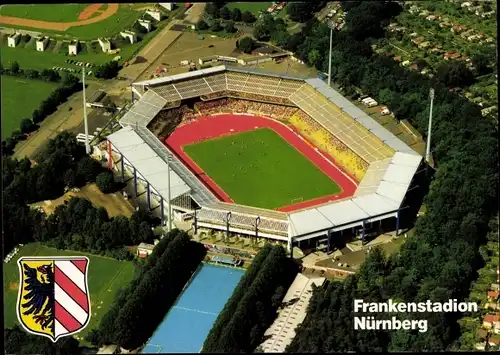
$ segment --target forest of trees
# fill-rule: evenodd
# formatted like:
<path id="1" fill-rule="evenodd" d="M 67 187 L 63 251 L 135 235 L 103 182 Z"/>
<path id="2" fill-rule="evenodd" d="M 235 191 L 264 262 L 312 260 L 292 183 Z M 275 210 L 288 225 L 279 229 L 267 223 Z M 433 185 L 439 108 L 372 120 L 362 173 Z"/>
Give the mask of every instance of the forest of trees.
<path id="1" fill-rule="evenodd" d="M 186 232 L 175 229 L 162 238 L 143 268 L 136 275 L 134 279 L 127 288 L 119 291 L 117 298 L 102 320 L 98 329 L 91 331 L 87 339 L 96 345 L 116 344 L 126 349 L 134 349 L 143 345 L 161 322 L 206 254 L 206 250 L 203 245 L 190 240 Z"/>
<path id="2" fill-rule="evenodd" d="M 4 330 L 4 354 L 34 354 L 43 355 L 68 354 L 75 355 L 83 353 L 83 348 L 79 347 L 79 341 L 72 337 L 66 337 L 59 340 L 54 344 L 50 339 L 37 335 L 33 335 L 28 333 L 16 325 L 13 328 Z"/>
<path id="3" fill-rule="evenodd" d="M 332 63 L 332 80 L 344 87 L 346 92 L 354 93 L 356 87 L 388 106 L 398 119 L 408 119 L 424 136 L 427 130 L 429 88 L 435 88 L 432 150 L 437 169 L 425 200 L 427 213 L 418 219 L 414 237 L 409 237 L 399 252 L 387 258 L 377 249 L 370 253 L 359 274 L 349 277 L 344 283 L 332 283 L 325 289 L 319 289 L 314 294 L 307 317 L 287 351 L 294 352 L 397 351 L 440 351 L 466 348 L 465 344 L 459 344 L 460 328 L 457 320 L 465 315 L 458 313 L 435 313 L 418 315 L 429 320 L 429 331 L 425 333 L 405 331 L 371 331 L 355 332 L 353 326 L 353 298 L 374 302 L 384 301 L 390 298 L 407 302 L 424 300 L 443 301 L 452 298 L 463 300 L 468 296 L 471 281 L 477 277 L 476 270 L 482 266 L 478 248 L 485 243 L 491 217 L 497 213 L 498 173 L 498 152 L 497 127 L 495 122 L 482 116 L 478 106 L 451 92 L 439 78 L 430 79 L 400 66 L 390 58 L 374 53 L 370 46 L 372 38 L 383 34 L 382 28 L 398 10 L 396 3 L 370 2 L 342 2 L 345 11 L 349 11 L 347 19 L 348 31 L 334 32 Z M 329 29 L 325 24 L 309 21 L 301 32 L 291 36 L 286 40 L 285 47 L 296 52 L 297 57 L 325 72 L 328 66 Z"/>
<path id="4" fill-rule="evenodd" d="M 59 248 L 86 251 L 113 256 L 121 259 L 132 257 L 122 246 L 127 245 L 135 245 L 143 241 L 152 241 L 153 237 L 151 227 L 156 222 L 143 212 L 136 212 L 132 218 L 120 217 L 109 218 L 105 208 L 95 208 L 87 199 L 73 198 L 55 209 L 54 213 L 49 216 L 27 205 L 35 202 L 54 199 L 63 195 L 66 187 L 83 187 L 86 183 L 93 182 L 102 171 L 107 171 L 100 163 L 86 155 L 84 146 L 77 142 L 71 133 L 63 132 L 48 142 L 34 165 L 28 158 L 18 160 L 2 156 L 3 207 L 2 214 L 4 222 L 4 257 L 15 245 L 38 241 Z"/>
<path id="5" fill-rule="evenodd" d="M 214 325 L 210 331 L 204 343 L 202 352 L 236 353 L 251 352 L 261 343 L 264 333 L 276 317 L 276 313 L 287 290 L 298 272 L 298 267 L 286 254 L 285 250 L 280 246 L 275 246 L 268 244 L 258 253 L 219 315 Z"/>

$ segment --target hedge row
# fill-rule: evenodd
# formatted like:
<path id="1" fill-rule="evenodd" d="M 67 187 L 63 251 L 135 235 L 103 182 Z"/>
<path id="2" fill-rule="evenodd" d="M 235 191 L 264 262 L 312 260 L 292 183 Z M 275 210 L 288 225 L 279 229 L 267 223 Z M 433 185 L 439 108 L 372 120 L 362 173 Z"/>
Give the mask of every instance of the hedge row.
<path id="1" fill-rule="evenodd" d="M 95 343 L 110 343 L 117 344 L 126 349 L 134 349 L 143 345 L 161 322 L 191 276 L 205 256 L 206 250 L 201 244 L 191 241 L 186 233 L 182 231 L 174 230 L 168 235 L 156 246 L 154 255 L 143 273 L 133 281 L 127 290 L 120 295 L 116 302 L 116 306 L 106 315 L 101 324 L 96 338 L 89 339 Z"/>

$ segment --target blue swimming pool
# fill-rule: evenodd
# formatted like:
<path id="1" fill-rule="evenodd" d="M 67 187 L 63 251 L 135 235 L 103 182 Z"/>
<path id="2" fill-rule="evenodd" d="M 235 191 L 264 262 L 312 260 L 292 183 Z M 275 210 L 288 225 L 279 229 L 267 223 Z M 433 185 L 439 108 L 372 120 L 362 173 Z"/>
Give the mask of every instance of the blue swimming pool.
<path id="1" fill-rule="evenodd" d="M 199 268 L 187 287 L 186 287 L 146 345 L 141 353 L 145 354 L 158 353 L 198 353 L 201 349 L 203 343 L 218 315 L 231 295 L 244 273 L 244 270 L 228 267 L 207 264 L 203 263 Z"/>

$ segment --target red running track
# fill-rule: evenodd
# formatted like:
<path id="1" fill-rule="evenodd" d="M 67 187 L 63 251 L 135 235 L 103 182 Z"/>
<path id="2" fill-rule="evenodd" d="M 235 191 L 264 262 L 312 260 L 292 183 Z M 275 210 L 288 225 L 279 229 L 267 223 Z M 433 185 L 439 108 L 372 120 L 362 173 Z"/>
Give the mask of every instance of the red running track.
<path id="1" fill-rule="evenodd" d="M 227 135 L 240 133 L 259 128 L 268 128 L 272 129 L 309 159 L 328 176 L 341 187 L 342 193 L 331 195 L 278 208 L 279 211 L 288 212 L 352 196 L 357 188 L 356 180 L 350 176 L 337 165 L 332 157 L 316 148 L 302 137 L 287 126 L 274 120 L 251 115 L 234 115 L 225 114 L 219 115 L 200 117 L 194 121 L 178 127 L 165 141 L 166 145 L 173 151 L 218 198 L 225 202 L 234 202 L 191 158 L 184 153 L 182 146 Z"/>

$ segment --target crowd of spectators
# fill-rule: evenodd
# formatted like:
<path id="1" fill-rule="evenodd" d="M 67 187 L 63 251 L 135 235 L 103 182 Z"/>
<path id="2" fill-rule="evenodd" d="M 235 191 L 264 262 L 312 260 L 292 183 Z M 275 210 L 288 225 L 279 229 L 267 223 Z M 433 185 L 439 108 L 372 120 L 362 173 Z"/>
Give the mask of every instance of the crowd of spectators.
<path id="1" fill-rule="evenodd" d="M 194 121 L 196 117 L 193 109 L 192 109 L 185 105 L 183 105 L 172 109 L 162 110 L 148 126 L 148 127 L 154 134 L 158 136 L 165 137 L 173 131 L 176 127 L 185 123 Z"/>
<path id="2" fill-rule="evenodd" d="M 197 112 L 201 115 L 211 115 L 221 113 L 247 113 L 269 117 L 274 119 L 283 120 L 287 119 L 297 112 L 299 110 L 294 107 L 278 105 L 267 103 L 245 100 L 229 98 L 221 99 L 204 102 L 200 102 L 195 105 Z"/>
<path id="3" fill-rule="evenodd" d="M 305 135 L 313 141 L 316 145 L 324 150 L 334 158 L 341 166 L 358 179 L 361 179 L 368 168 L 369 164 L 363 160 L 337 138 L 304 112 L 298 109 L 298 112 L 290 118 L 291 122 Z"/>

